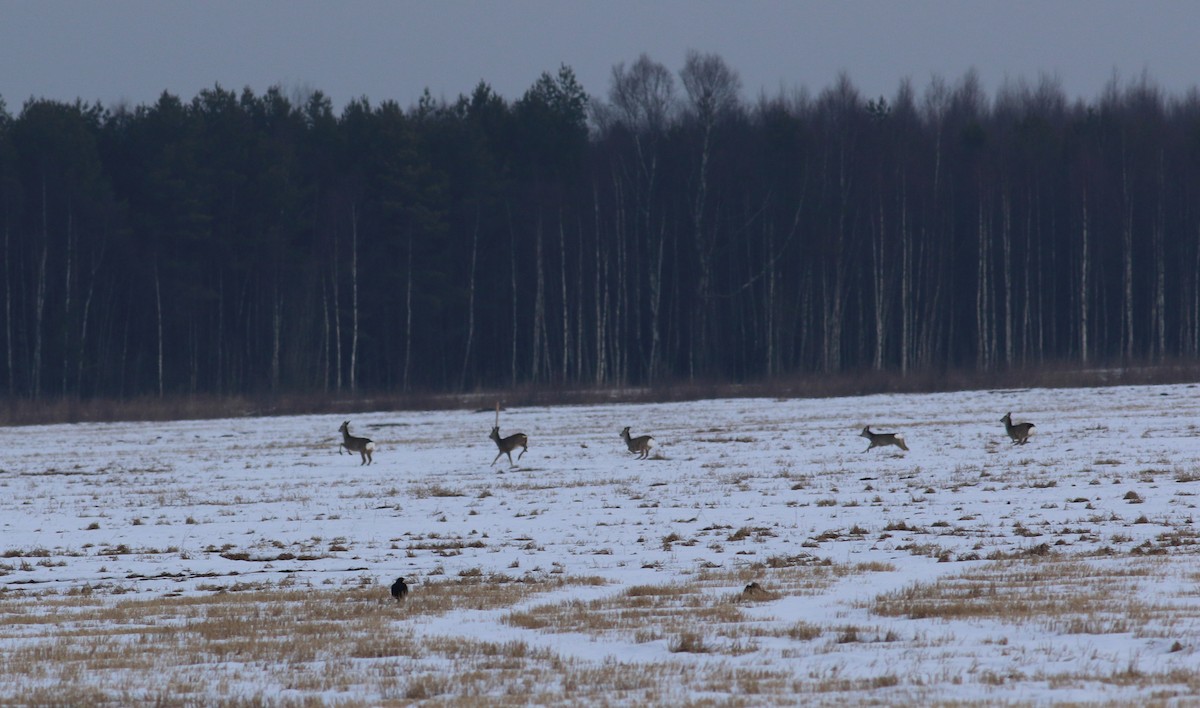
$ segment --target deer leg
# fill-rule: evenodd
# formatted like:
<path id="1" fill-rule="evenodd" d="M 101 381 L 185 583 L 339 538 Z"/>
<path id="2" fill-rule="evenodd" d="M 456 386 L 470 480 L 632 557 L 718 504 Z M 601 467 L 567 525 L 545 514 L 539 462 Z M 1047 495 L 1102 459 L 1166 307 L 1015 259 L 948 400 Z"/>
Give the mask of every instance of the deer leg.
<path id="1" fill-rule="evenodd" d="M 523 455 L 527 450 L 527 446 L 523 447 L 522 451 L 518 456 L 518 461 L 520 460 Z M 511 454 L 510 456 L 510 461 L 511 459 Z"/>

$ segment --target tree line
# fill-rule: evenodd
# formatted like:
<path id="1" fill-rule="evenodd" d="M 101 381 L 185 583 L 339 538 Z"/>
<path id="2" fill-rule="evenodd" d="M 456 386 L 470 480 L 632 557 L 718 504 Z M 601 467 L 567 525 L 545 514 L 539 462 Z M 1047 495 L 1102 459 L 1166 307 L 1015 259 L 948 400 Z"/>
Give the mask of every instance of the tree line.
<path id="1" fill-rule="evenodd" d="M 522 384 L 651 385 L 686 380 L 742 381 L 871 369 L 904 374 L 963 366 L 983 371 L 1061 361 L 1089 365 L 1197 357 L 1200 347 L 1200 94 L 1167 95 L 1148 77 L 1112 82 L 1095 100 L 1069 99 L 1055 80 L 1008 81 L 989 96 L 974 73 L 921 87 L 904 81 L 891 98 L 865 98 L 845 75 L 818 92 L 800 90 L 746 100 L 736 72 L 717 55 L 690 52 L 678 73 L 645 56 L 613 68 L 606 94 L 589 96 L 568 67 L 542 74 L 518 100 L 505 100 L 484 83 L 451 101 L 426 95 L 412 107 L 357 98 L 338 113 L 323 93 L 206 89 L 187 102 L 166 92 L 152 105 L 116 106 L 29 99 L 14 116 L 0 101 L 0 233 L 3 267 L 0 393 L 27 398 L 290 392 L 461 391 Z"/>

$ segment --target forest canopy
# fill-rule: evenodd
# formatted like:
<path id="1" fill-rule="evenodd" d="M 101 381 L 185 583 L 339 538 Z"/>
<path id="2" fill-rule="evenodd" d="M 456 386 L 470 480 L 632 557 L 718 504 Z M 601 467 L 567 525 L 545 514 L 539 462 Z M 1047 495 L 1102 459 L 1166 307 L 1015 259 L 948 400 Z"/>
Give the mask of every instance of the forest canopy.
<path id="1" fill-rule="evenodd" d="M 1070 99 L 1054 79 L 1008 81 L 988 95 L 974 73 L 920 87 L 903 82 L 891 97 L 864 97 L 846 75 L 822 89 L 746 99 L 735 70 L 716 55 L 692 52 L 677 72 L 647 57 L 613 67 L 610 85 L 590 95 L 567 66 L 541 75 L 517 100 L 506 100 L 484 83 L 450 101 L 426 95 L 412 107 L 360 98 L 337 111 L 320 91 L 205 89 L 189 101 L 165 92 L 153 105 L 115 106 L 30 99 L 14 114 L 0 101 L 1 393 L 26 398 L 282 392 L 457 391 L 526 384 L 643 385 L 689 380 L 745 381 L 870 369 L 904 375 L 953 367 L 984 371 L 1041 364 L 1152 361 L 1200 355 L 1200 94 L 1167 95 L 1148 77 L 1112 82 L 1096 99 Z"/>

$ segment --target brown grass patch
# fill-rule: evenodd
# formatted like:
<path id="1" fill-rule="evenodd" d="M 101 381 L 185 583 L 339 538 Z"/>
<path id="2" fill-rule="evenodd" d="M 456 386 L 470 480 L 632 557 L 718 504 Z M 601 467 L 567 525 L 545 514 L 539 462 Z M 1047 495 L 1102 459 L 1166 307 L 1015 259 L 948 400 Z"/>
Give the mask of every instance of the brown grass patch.
<path id="1" fill-rule="evenodd" d="M 754 640 L 765 637 L 780 637 L 806 641 L 821 634 L 821 629 L 782 625 L 772 617 L 756 618 L 746 614 L 744 609 L 759 602 L 766 603 L 791 595 L 814 595 L 828 590 L 831 585 L 852 575 L 893 570 L 891 566 L 881 563 L 842 565 L 825 562 L 777 567 L 757 565 L 736 570 L 706 570 L 685 582 L 656 585 L 637 585 L 611 596 L 585 601 L 575 599 L 541 605 L 507 615 L 503 621 L 516 627 L 543 632 L 584 634 L 600 639 L 632 640 L 640 643 L 666 640 L 670 652 L 736 655 L 751 651 Z"/>
<path id="2" fill-rule="evenodd" d="M 318 693 L 347 691 L 356 686 L 370 686 L 369 694 L 389 700 L 455 695 L 471 686 L 485 693 L 509 680 L 515 682 L 530 665 L 552 666 L 560 660 L 549 651 L 530 648 L 522 642 L 489 642 L 453 637 L 421 637 L 406 622 L 417 617 L 509 607 L 532 596 L 573 585 L 602 583 L 591 577 L 515 577 L 481 574 L 417 585 L 404 603 L 391 600 L 386 589 L 365 578 L 354 586 L 329 591 L 266 583 L 222 588 L 210 595 L 124 599 L 87 591 L 62 595 L 7 592 L 0 596 L 0 641 L 7 645 L 0 662 L 0 704 L 193 704 L 233 700 L 239 703 L 279 703 L 274 697 L 283 686 L 313 697 L 283 701 L 287 705 L 319 704 Z M 436 670 L 411 672 L 412 660 L 451 661 L 477 677 L 445 684 Z"/>
<path id="3" fill-rule="evenodd" d="M 876 598 L 868 607 L 876 614 L 893 617 L 960 620 L 981 618 L 1016 624 L 1035 623 L 1049 630 L 1065 634 L 1101 634 L 1129 632 L 1138 627 L 1150 636 L 1171 626 L 1180 618 L 1179 607 L 1144 601 L 1140 584 L 1151 581 L 1155 566 L 1132 563 L 1095 563 L 1075 559 L 1031 556 L 1024 560 L 994 562 L 954 576 L 927 583 L 918 583 Z"/>

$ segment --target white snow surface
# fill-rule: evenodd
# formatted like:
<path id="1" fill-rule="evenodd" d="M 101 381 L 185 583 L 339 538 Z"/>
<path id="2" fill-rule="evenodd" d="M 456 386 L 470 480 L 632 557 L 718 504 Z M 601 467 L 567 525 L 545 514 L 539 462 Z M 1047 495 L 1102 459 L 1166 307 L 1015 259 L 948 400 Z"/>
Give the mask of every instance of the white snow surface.
<path id="1" fill-rule="evenodd" d="M 774 598 L 742 604 L 740 581 L 715 589 L 767 628 L 807 623 L 821 630 L 817 638 L 769 636 L 726 652 L 719 632 L 705 636 L 713 652 L 672 652 L 670 636 L 646 640 L 622 633 L 586 634 L 520 628 L 502 619 L 512 609 L 398 619 L 386 630 L 524 642 L 589 665 L 613 661 L 763 668 L 792 674 L 797 686 L 845 680 L 847 689 L 818 691 L 804 703 L 1057 702 L 1145 702 L 1188 699 L 1187 677 L 1200 671 L 1200 616 L 1195 519 L 1200 483 L 1200 390 L 1194 384 L 1076 389 L 1002 390 L 811 399 L 735 399 L 670 403 L 511 408 L 501 413 L 501 434 L 528 433 L 530 449 L 513 469 L 487 437 L 495 415 L 492 411 L 378 412 L 350 416 L 352 433 L 375 440 L 374 465 L 339 453 L 341 415 L 37 426 L 4 429 L 0 468 L 0 612 L 24 593 L 65 594 L 84 586 L 120 599 L 212 594 L 215 585 L 284 579 L 324 587 L 374 582 L 383 597 L 396 576 L 405 576 L 414 598 L 440 580 L 470 572 L 601 577 L 605 584 L 569 585 L 516 607 L 617 596 L 633 587 L 689 582 L 705 571 L 749 571 Z M 874 604 L 881 596 L 986 569 L 1035 570 L 1062 561 L 1077 561 L 1101 573 L 1120 574 L 1131 599 L 1156 611 L 1132 615 L 1121 601 L 1101 615 L 1029 618 L 1010 613 L 928 617 L 882 614 Z M 772 567 L 823 563 L 861 568 L 804 594 L 772 587 Z M 635 460 L 618 433 L 626 426 L 657 441 L 651 460 Z M 999 418 L 1008 412 L 1037 426 L 1028 445 L 1011 445 Z M 888 447 L 865 452 L 864 425 L 880 432 L 902 432 L 910 452 Z M 691 691 L 670 702 L 739 700 L 737 694 Z M 440 554 L 415 540 L 463 540 L 459 554 Z M 367 685 L 329 700 L 385 701 Z M 20 677 L 0 676 L 0 689 L 11 690 Z M 5 632 L 0 651 L 24 640 Z M 315 560 L 279 560 L 282 550 Z M 1070 616 L 1071 587 L 1061 590 Z"/>

